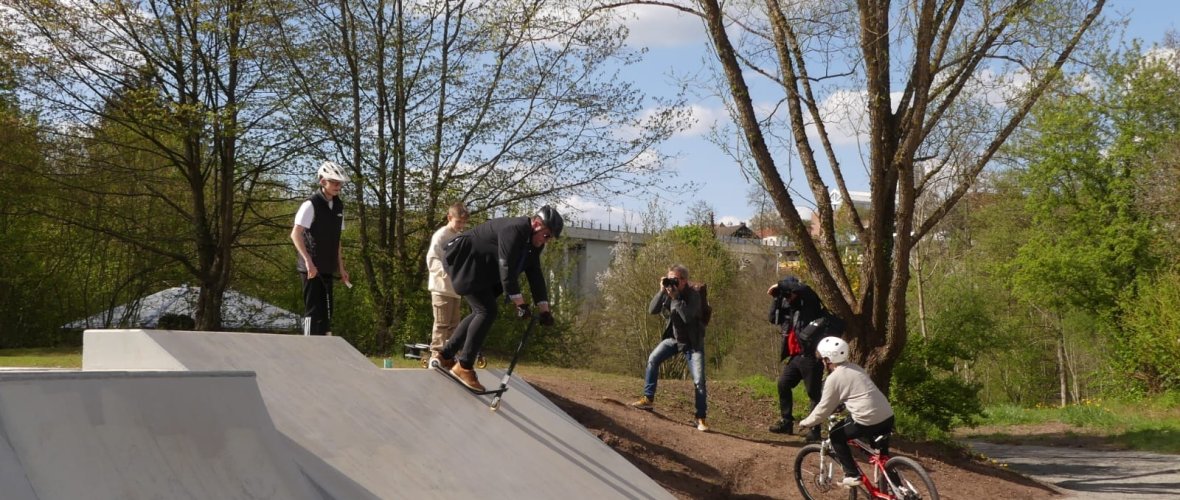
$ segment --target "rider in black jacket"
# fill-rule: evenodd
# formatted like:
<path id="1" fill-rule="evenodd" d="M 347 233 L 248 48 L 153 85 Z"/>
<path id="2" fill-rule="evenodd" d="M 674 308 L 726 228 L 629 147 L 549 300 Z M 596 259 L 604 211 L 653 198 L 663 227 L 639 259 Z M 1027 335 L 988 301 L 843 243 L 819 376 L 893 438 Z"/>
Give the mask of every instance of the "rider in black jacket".
<path id="1" fill-rule="evenodd" d="M 540 256 L 548 239 L 560 236 L 564 224 L 561 215 L 554 209 L 546 204 L 534 216 L 493 219 L 465 231 L 448 242 L 444 249 L 443 264 L 456 292 L 463 296 L 471 307 L 471 313 L 460 322 L 452 336 L 440 351 L 440 363 L 472 390 L 484 391 L 473 369 L 475 359 L 498 313 L 496 298 L 505 292 L 516 306 L 518 318 L 531 318 L 530 309 L 523 297 L 519 283 L 519 274 L 523 272 L 527 276 L 534 301 L 540 311 L 539 323 L 546 326 L 553 324 L 543 272 L 540 265 Z"/>

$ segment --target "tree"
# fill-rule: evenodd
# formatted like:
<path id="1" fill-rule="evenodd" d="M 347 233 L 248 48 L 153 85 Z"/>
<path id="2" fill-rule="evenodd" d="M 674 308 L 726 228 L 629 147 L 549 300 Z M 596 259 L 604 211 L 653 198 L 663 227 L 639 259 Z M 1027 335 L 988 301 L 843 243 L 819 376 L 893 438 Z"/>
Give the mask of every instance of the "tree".
<path id="1" fill-rule="evenodd" d="M 61 2 L 48 0 L 8 3 L 10 18 L 6 20 L 21 31 L 26 88 L 40 103 L 58 143 L 67 144 L 58 151 L 59 163 L 45 173 L 72 192 L 101 195 L 102 218 L 82 218 L 69 211 L 51 213 L 56 219 L 113 238 L 178 265 L 201 286 L 196 315 L 196 328 L 208 330 L 220 328 L 222 296 L 233 274 L 233 250 L 240 239 L 268 222 L 252 217 L 257 205 L 269 201 L 258 193 L 274 183 L 276 170 L 296 150 L 274 126 L 284 98 L 271 84 L 273 55 L 268 48 L 274 35 L 269 3 L 228 0 L 201 2 L 173 0 Z M 150 205 L 159 209 L 150 220 L 129 220 L 119 207 Z M 86 182 L 95 174 L 119 179 L 110 191 L 98 191 Z"/>
<path id="2" fill-rule="evenodd" d="M 720 72 L 733 119 L 741 137 L 826 305 L 848 321 L 854 360 L 864 365 L 878 385 L 887 390 L 892 369 L 906 346 L 906 297 L 911 251 L 961 199 L 1038 100 L 1059 79 L 1100 14 L 1105 1 L 1064 0 L 1048 2 L 1021 0 L 986 2 L 924 0 L 893 5 L 885 0 L 830 2 L 726 2 L 699 0 L 677 3 L 653 1 L 624 2 L 672 6 L 702 18 Z M 864 162 L 873 204 L 865 214 L 848 204 L 857 245 L 859 281 L 845 272 L 841 253 L 847 249 L 837 244 L 829 184 L 849 201 L 848 172 L 833 143 L 841 123 L 823 108 L 826 98 L 856 95 L 862 127 L 853 131 L 867 152 Z M 811 237 L 780 170 L 789 154 L 797 156 L 816 206 L 821 235 Z M 774 105 L 761 114 L 755 104 L 751 82 L 754 74 L 775 88 Z M 915 209 L 919 198 L 932 194 L 936 186 L 946 186 L 937 205 L 920 219 Z"/>
<path id="3" fill-rule="evenodd" d="M 1146 206 L 1140 199 L 1154 195 L 1141 187 L 1159 171 L 1156 159 L 1168 152 L 1180 129 L 1180 107 L 1176 101 L 1176 89 L 1180 87 L 1180 75 L 1170 63 L 1134 52 L 1109 57 L 1090 78 L 1083 95 L 1068 94 L 1043 101 L 1034 114 L 1026 133 L 1014 142 L 1014 154 L 1023 160 L 1021 180 L 1028 195 L 1026 209 L 1035 227 L 1011 264 L 1014 290 L 1020 298 L 1041 311 L 1052 331 L 1057 332 L 1061 404 L 1080 397 L 1066 344 L 1063 319 L 1080 314 L 1092 319 L 1081 330 L 1108 340 L 1112 351 L 1126 359 L 1126 368 L 1143 380 L 1150 380 L 1155 368 L 1141 361 L 1141 350 L 1125 340 L 1129 336 L 1122 317 L 1141 305 L 1133 298 L 1146 292 L 1138 286 L 1152 282 L 1166 253 L 1152 248 L 1167 224 L 1140 208 Z"/>
<path id="4" fill-rule="evenodd" d="M 466 202 L 476 218 L 498 214 L 525 215 L 543 201 L 574 193 L 595 194 L 644 188 L 654 180 L 662 156 L 652 147 L 682 125 L 683 113 L 672 107 L 660 107 L 648 117 L 644 108 L 650 104 L 634 87 L 615 78 L 611 64 L 636 62 L 622 44 L 625 32 L 564 2 L 511 0 L 404 2 L 400 0 L 367 0 L 326 4 L 307 0 L 282 34 L 289 83 L 299 94 L 292 106 L 305 141 L 316 146 L 318 156 L 335 159 L 352 169 L 359 220 L 359 253 L 378 328 L 377 350 L 385 351 L 399 330 L 410 330 L 405 323 L 414 302 L 426 304 L 424 255 L 431 232 L 444 222 L 442 208 L 454 201 Z"/>

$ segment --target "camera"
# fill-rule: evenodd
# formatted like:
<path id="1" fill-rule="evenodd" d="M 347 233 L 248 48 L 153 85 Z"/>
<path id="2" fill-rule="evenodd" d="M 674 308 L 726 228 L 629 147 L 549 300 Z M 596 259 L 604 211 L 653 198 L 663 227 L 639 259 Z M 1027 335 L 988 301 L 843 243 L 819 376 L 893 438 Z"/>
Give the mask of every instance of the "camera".
<path id="1" fill-rule="evenodd" d="M 679 278 L 672 278 L 666 277 L 662 279 L 662 287 L 677 287 L 679 283 Z"/>

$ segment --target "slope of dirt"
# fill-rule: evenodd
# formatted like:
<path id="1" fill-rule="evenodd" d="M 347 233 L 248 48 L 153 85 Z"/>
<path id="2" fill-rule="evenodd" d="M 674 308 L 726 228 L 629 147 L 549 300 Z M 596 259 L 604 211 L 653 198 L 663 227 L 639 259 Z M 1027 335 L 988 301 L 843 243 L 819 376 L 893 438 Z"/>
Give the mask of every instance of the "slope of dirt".
<path id="1" fill-rule="evenodd" d="M 525 370 L 523 377 L 598 437 L 680 499 L 774 499 L 801 498 L 790 471 L 797 451 L 804 443 L 802 437 L 772 434 L 765 429 L 778 412 L 775 400 L 755 397 L 748 389 L 728 381 L 708 381 L 710 433 L 698 432 L 693 423 L 691 382 L 680 380 L 661 380 L 654 411 L 637 410 L 626 405 L 640 395 L 641 380 L 574 371 Z M 917 458 L 928 469 L 943 499 L 990 498 L 1041 499 L 1059 497 L 1052 489 L 1015 473 L 973 460 L 956 451 L 895 441 L 893 453 Z"/>

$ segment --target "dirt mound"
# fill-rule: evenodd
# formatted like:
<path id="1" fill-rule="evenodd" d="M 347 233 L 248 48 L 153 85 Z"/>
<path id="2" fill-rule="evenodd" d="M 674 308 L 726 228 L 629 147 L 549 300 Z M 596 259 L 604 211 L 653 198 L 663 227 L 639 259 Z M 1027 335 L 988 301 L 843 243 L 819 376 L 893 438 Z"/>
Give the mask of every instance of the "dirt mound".
<path id="1" fill-rule="evenodd" d="M 765 429 L 778 413 L 775 400 L 756 397 L 749 389 L 727 381 L 709 381 L 709 433 L 698 432 L 693 423 L 691 382 L 680 380 L 661 380 L 654 412 L 631 408 L 626 404 L 640 395 L 641 380 L 572 371 L 527 370 L 523 377 L 584 426 L 676 496 L 685 499 L 764 499 L 801 498 L 793 482 L 791 468 L 798 449 L 805 444 L 801 437 L 772 434 Z M 916 458 L 929 470 L 942 498 L 1008 498 L 1037 499 L 1059 497 L 1051 488 L 1004 469 L 980 463 L 956 451 L 895 441 L 894 453 Z"/>

